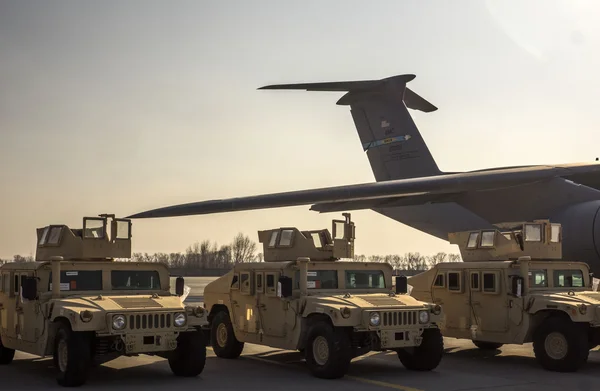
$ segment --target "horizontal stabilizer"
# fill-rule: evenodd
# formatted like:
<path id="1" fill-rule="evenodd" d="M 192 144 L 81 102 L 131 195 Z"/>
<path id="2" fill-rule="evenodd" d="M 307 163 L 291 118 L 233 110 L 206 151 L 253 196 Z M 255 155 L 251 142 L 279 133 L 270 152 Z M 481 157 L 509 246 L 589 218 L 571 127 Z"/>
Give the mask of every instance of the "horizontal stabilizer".
<path id="1" fill-rule="evenodd" d="M 383 91 L 388 88 L 397 89 L 404 89 L 403 100 L 408 108 L 425 112 L 432 112 L 438 108 L 411 90 L 405 87 L 407 83 L 413 80 L 417 76 L 410 74 L 404 74 L 378 80 L 345 81 L 331 82 L 302 83 L 286 84 L 279 84 L 260 87 L 259 90 L 295 90 L 318 91 L 345 92 L 356 93 L 363 92 L 365 93 Z M 345 97 L 338 101 L 338 104 L 347 104 Z"/>

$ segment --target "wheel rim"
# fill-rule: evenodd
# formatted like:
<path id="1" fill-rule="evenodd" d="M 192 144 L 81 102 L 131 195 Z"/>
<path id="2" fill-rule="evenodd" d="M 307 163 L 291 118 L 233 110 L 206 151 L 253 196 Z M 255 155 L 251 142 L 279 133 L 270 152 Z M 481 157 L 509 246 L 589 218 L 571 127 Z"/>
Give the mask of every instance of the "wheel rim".
<path id="1" fill-rule="evenodd" d="M 561 333 L 553 332 L 546 337 L 544 346 L 547 354 L 553 359 L 558 360 L 562 359 L 566 356 L 568 349 L 568 344 L 565 337 Z"/>
<path id="2" fill-rule="evenodd" d="M 319 336 L 314 339 L 312 346 L 313 348 L 313 355 L 315 360 L 318 365 L 324 365 L 327 363 L 329 356 L 329 349 L 327 341 L 324 337 Z"/>
<path id="3" fill-rule="evenodd" d="M 223 347 L 226 345 L 227 341 L 227 329 L 225 324 L 221 323 L 217 328 L 217 342 L 219 346 Z"/>
<path id="4" fill-rule="evenodd" d="M 58 362 L 59 368 L 61 372 L 66 372 L 67 368 L 68 354 L 67 345 L 65 341 L 64 340 L 60 340 L 57 350 L 58 350 Z"/>

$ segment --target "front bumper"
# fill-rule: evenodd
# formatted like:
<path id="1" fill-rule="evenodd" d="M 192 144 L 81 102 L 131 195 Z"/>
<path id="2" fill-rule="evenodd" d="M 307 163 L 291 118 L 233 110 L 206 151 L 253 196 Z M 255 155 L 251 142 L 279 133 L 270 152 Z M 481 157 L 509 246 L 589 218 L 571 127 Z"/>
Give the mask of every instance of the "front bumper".
<path id="1" fill-rule="evenodd" d="M 380 341 L 380 347 L 383 349 L 394 349 L 408 347 L 416 347 L 421 345 L 423 329 L 412 329 L 408 330 L 376 330 Z"/>
<path id="2" fill-rule="evenodd" d="M 134 333 L 136 334 L 125 334 L 124 336 L 120 336 L 124 344 L 124 349 L 123 353 L 127 355 L 132 354 L 159 352 L 171 351 L 176 349 L 178 333 L 168 332 L 163 333 L 153 333 L 149 335 Z"/>

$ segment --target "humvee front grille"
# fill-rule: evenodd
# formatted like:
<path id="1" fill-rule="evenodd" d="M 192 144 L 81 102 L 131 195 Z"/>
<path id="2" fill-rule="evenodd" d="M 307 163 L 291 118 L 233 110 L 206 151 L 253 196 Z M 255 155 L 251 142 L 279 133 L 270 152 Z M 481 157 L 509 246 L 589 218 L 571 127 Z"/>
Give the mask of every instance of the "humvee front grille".
<path id="1" fill-rule="evenodd" d="M 147 329 L 155 329 L 170 328 L 172 324 L 172 314 L 168 313 L 163 313 L 159 314 L 135 314 L 129 315 L 128 324 L 128 329 L 132 330 Z"/>
<path id="2" fill-rule="evenodd" d="M 418 325 L 418 311 L 387 311 L 382 313 L 382 327 L 399 326 L 409 326 Z"/>

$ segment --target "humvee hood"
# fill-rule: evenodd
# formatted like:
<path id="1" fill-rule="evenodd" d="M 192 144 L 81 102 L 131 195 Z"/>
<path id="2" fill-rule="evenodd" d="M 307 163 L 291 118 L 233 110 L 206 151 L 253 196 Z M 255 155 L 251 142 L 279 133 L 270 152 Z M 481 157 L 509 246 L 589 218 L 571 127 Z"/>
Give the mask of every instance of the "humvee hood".
<path id="1" fill-rule="evenodd" d="M 545 300 L 555 302 L 559 302 L 576 305 L 579 304 L 596 305 L 600 305 L 600 292 L 588 291 L 571 291 L 571 295 L 567 292 L 534 292 L 531 296 L 536 298 L 536 300 Z"/>
<path id="2" fill-rule="evenodd" d="M 397 295 L 393 296 L 386 293 L 362 293 L 347 295 L 346 294 L 334 295 L 324 293 L 321 295 L 312 295 L 308 297 L 315 300 L 315 304 L 324 305 L 335 308 L 350 307 L 369 309 L 405 309 L 423 308 L 423 303 L 408 295 Z"/>
<path id="3" fill-rule="evenodd" d="M 70 298 L 61 298 L 60 301 L 63 307 L 76 307 L 81 310 L 126 311 L 132 311 L 181 309 L 182 305 L 180 298 L 176 296 L 171 296 L 153 297 L 150 295 L 124 295 L 122 296 L 102 296 L 102 299 L 97 296 Z"/>

